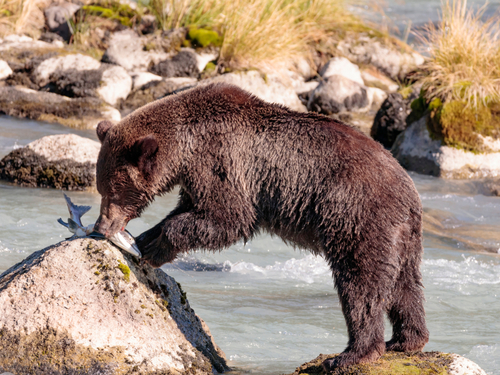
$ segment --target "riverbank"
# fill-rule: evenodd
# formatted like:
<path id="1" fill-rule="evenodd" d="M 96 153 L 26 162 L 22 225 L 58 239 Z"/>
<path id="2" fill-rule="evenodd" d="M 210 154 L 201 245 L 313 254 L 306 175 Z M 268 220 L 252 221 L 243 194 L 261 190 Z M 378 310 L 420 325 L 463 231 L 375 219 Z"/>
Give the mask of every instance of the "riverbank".
<path id="1" fill-rule="evenodd" d="M 322 259 L 290 248 L 275 238 L 262 236 L 245 245 L 240 243 L 219 254 L 198 252 L 182 258 L 166 268 L 183 286 L 193 307 L 206 321 L 221 347 L 239 373 L 270 374 L 293 372 L 296 366 L 313 358 L 319 353 L 331 353 L 343 350 L 347 341 L 343 319 L 328 268 Z M 430 341 L 424 350 L 437 350 L 461 354 L 477 362 L 490 374 L 500 375 L 500 326 L 496 315 L 499 310 L 500 260 L 494 251 L 500 249 L 498 211 L 500 207 L 496 198 L 489 196 L 475 181 L 445 181 L 412 173 L 427 213 L 434 219 L 432 227 L 425 232 L 423 272 L 426 297 L 427 318 L 431 333 Z M 55 221 L 59 217 L 66 217 L 67 211 L 61 192 L 47 189 L 27 189 L 0 182 L 0 273 L 34 251 L 64 239 L 68 232 Z M 94 130 L 78 130 L 39 121 L 29 121 L 0 116 L 0 129 L 6 136 L 0 139 L 0 158 L 17 146 L 22 146 L 43 136 L 61 132 L 75 133 L 95 139 Z M 129 228 L 135 236 L 152 226 L 174 206 L 177 198 L 174 194 L 158 199 L 140 218 L 130 223 Z M 88 224 L 97 218 L 99 195 L 87 192 L 70 192 L 74 202 L 95 206 L 83 223 Z"/>

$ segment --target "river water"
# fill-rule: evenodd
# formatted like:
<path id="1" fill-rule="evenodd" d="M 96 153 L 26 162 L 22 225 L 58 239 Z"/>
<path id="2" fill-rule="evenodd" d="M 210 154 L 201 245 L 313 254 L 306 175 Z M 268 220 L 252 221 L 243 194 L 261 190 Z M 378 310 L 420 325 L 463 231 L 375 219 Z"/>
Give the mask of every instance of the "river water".
<path id="1" fill-rule="evenodd" d="M 442 2 L 446 2 L 447 0 L 377 0 L 366 2 L 372 6 L 366 6 L 367 9 L 372 9 L 368 13 L 368 17 L 388 27 L 391 32 L 418 48 L 419 40 L 412 32 L 417 32 L 421 33 L 426 24 L 431 23 L 436 23 L 440 20 L 441 6 Z M 466 0 L 468 6 L 479 11 L 483 6 L 483 18 L 485 19 L 499 15 L 500 0 L 491 0 L 487 2 L 484 0 Z M 377 11 L 373 12 L 374 8 Z"/>
<path id="2" fill-rule="evenodd" d="M 199 252 L 185 256 L 165 268 L 183 287 L 193 308 L 208 324 L 216 341 L 226 353 L 231 365 L 243 373 L 260 374 L 276 374 L 290 372 L 297 366 L 321 353 L 342 352 L 347 341 L 345 324 L 329 271 L 323 259 L 287 246 L 277 238 L 263 235 L 246 244 L 239 243 L 220 253 Z M 500 256 L 495 253 L 500 247 L 500 237 L 497 233 L 500 226 L 500 198 L 484 196 L 476 184 L 470 182 L 448 181 L 412 174 L 427 214 L 439 221 L 443 233 L 425 232 L 423 269 L 428 323 L 431 335 L 427 349 L 461 354 L 477 362 L 490 374 L 500 374 Z M 56 222 L 58 217 L 67 218 L 67 209 L 61 192 L 56 190 L 21 188 L 0 182 L 0 273 L 35 251 L 62 240 L 70 233 Z M 67 128 L 57 125 L 0 117 L 0 158 L 15 148 L 45 135 L 70 132 Z M 156 200 L 140 218 L 132 221 L 128 228 L 135 236 L 157 222 L 176 204 L 176 194 L 170 194 Z M 95 221 L 98 215 L 100 195 L 84 192 L 70 192 L 74 203 L 94 206 L 83 219 L 85 225 Z M 467 250 L 470 241 L 491 252 Z M 95 139 L 94 131 L 78 131 L 80 135 Z M 465 241 L 454 239 L 458 235 Z M 387 339 L 391 332 L 386 329 Z"/>
<path id="3" fill-rule="evenodd" d="M 347 342 L 346 327 L 328 268 L 323 259 L 287 246 L 277 238 L 263 235 L 246 244 L 239 243 L 220 253 L 199 252 L 186 255 L 163 269 L 181 283 L 193 308 L 207 323 L 218 344 L 225 352 L 236 373 L 273 374 L 292 372 L 296 366 L 315 357 L 320 353 L 342 352 Z M 427 319 L 431 337 L 425 349 L 458 353 L 476 362 L 490 374 L 500 375 L 500 257 L 497 253 L 500 249 L 500 198 L 485 196 L 478 185 L 472 182 L 446 181 L 411 173 L 421 197 L 428 220 L 439 224 L 424 232 L 425 253 L 422 268 L 425 288 Z M 0 273 L 35 251 L 62 240 L 70 234 L 55 220 L 67 217 L 67 209 L 61 192 L 56 190 L 20 188 L 0 181 Z M 0 158 L 13 149 L 43 136 L 70 132 L 95 139 L 94 131 L 75 131 L 61 126 L 0 116 Z M 421 27 L 425 22 L 438 20 L 439 0 L 399 1 L 389 0 L 385 11 L 403 36 L 410 19 L 412 28 Z M 176 194 L 169 194 L 156 200 L 142 217 L 131 222 L 128 228 L 135 236 L 158 222 L 176 203 Z M 83 219 L 85 225 L 96 221 L 100 198 L 96 193 L 71 192 L 70 196 L 76 204 L 90 205 L 94 207 Z M 486 15 L 494 14 L 500 1 L 490 1 Z M 482 1 L 468 1 L 474 6 L 483 5 Z M 387 327 L 385 336 L 390 337 L 390 331 Z"/>

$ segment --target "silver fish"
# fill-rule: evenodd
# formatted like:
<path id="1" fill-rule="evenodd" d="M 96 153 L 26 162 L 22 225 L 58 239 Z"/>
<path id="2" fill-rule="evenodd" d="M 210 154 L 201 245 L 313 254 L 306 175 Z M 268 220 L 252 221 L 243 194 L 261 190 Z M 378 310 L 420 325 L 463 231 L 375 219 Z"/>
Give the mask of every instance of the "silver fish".
<path id="1" fill-rule="evenodd" d="M 91 206 L 80 206 L 73 204 L 70 198 L 64 193 L 70 216 L 68 219 L 68 223 L 65 223 L 60 217 L 57 221 L 68 229 L 68 230 L 74 234 L 68 239 L 71 239 L 89 236 L 95 238 L 106 238 L 101 234 L 95 231 L 94 230 L 95 223 L 87 226 L 83 226 L 81 219 L 81 217 L 91 209 Z M 117 246 L 135 256 L 141 258 L 142 255 L 136 244 L 133 236 L 128 231 L 124 230 L 117 233 L 108 239 Z"/>

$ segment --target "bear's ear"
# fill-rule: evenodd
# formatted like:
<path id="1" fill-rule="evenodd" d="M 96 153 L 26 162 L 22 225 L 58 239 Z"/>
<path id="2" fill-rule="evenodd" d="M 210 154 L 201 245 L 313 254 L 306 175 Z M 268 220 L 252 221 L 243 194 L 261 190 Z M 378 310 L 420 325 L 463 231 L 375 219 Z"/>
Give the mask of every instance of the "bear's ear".
<path id="1" fill-rule="evenodd" d="M 96 129 L 97 136 L 101 143 L 103 143 L 104 140 L 108 131 L 115 125 L 109 121 L 106 120 L 99 122 Z"/>
<path id="2" fill-rule="evenodd" d="M 136 165 L 144 178 L 148 179 L 155 171 L 157 163 L 156 155 L 159 147 L 155 136 L 152 134 L 141 138 L 135 142 L 133 146 L 129 155 L 129 161 Z"/>

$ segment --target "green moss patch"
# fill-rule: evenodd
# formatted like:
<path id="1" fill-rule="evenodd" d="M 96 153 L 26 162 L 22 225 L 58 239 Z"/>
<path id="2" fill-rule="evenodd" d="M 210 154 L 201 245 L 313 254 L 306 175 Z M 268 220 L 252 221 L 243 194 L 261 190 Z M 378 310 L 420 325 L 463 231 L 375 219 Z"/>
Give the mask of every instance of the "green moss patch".
<path id="1" fill-rule="evenodd" d="M 192 46 L 195 47 L 205 48 L 211 46 L 220 47 L 222 44 L 222 39 L 217 32 L 212 30 L 200 28 L 201 29 L 194 27 L 189 29 L 187 36 L 187 40 L 189 40 Z"/>
<path id="2" fill-rule="evenodd" d="M 17 374 L 27 374 L 36 375 L 41 374 L 69 374 L 126 373 L 124 350 L 120 347 L 112 347 L 105 351 L 77 344 L 67 333 L 46 328 L 29 334 L 8 331 L 4 329 L 0 330 L 0 372 L 8 371 Z"/>
<path id="3" fill-rule="evenodd" d="M 429 104 L 430 119 L 429 124 L 429 130 L 438 138 L 442 139 L 443 144 L 460 149 L 477 153 L 486 151 L 483 146 L 483 142 L 478 136 L 478 134 L 495 138 L 500 137 L 500 115 L 496 112 L 494 108 L 480 104 L 475 108 L 460 101 L 453 101 L 443 104 L 440 102 L 433 105 L 436 99 Z"/>
<path id="4" fill-rule="evenodd" d="M 411 113 L 408 116 L 406 120 L 407 125 L 409 125 L 414 122 L 418 120 L 426 114 L 427 108 L 427 104 L 424 97 L 421 94 L 417 99 L 413 100 L 410 105 L 411 109 Z"/>
<path id="5" fill-rule="evenodd" d="M 414 100 L 411 104 L 412 111 L 406 121 L 408 125 L 418 120 L 424 116 L 429 116 L 427 123 L 428 128 L 431 138 L 442 141 L 442 144 L 475 153 L 479 153 L 487 151 L 484 147 L 482 139 L 477 135 L 488 136 L 496 139 L 500 138 L 500 105 L 493 104 L 488 106 L 480 103 L 475 107 L 464 102 L 460 101 L 452 101 L 443 103 L 439 98 L 435 98 L 428 102 L 422 92 L 420 97 Z"/>
<path id="6" fill-rule="evenodd" d="M 142 14 L 136 10 L 132 9 L 129 5 L 120 3 L 119 1 L 104 1 L 101 2 L 83 6 L 82 9 L 88 14 L 97 16 L 108 19 L 115 20 L 119 22 L 124 26 L 131 27 L 140 22 Z"/>
<path id="7" fill-rule="evenodd" d="M 365 364 L 352 366 L 345 368 L 337 369 L 330 373 L 333 375 L 392 375 L 396 374 L 401 375 L 447 375 L 449 366 L 453 360 L 450 354 L 435 352 L 422 353 L 424 352 L 410 353 L 388 352 L 373 364 Z M 322 354 L 315 359 L 297 368 L 293 375 L 305 374 L 314 375 L 324 375 L 328 374 L 322 369 L 322 362 L 329 358 L 334 358 L 337 354 L 329 355 Z"/>
<path id="8" fill-rule="evenodd" d="M 118 260 L 118 266 L 117 266 L 123 274 L 124 276 L 125 281 L 128 283 L 130 280 L 130 276 L 131 272 L 129 267 L 121 262 L 122 261 Z"/>
<path id="9" fill-rule="evenodd" d="M 413 90 L 412 86 L 410 85 L 411 86 L 406 86 L 399 89 L 398 92 L 399 93 L 402 95 L 403 99 L 406 99 L 412 94 Z"/>

